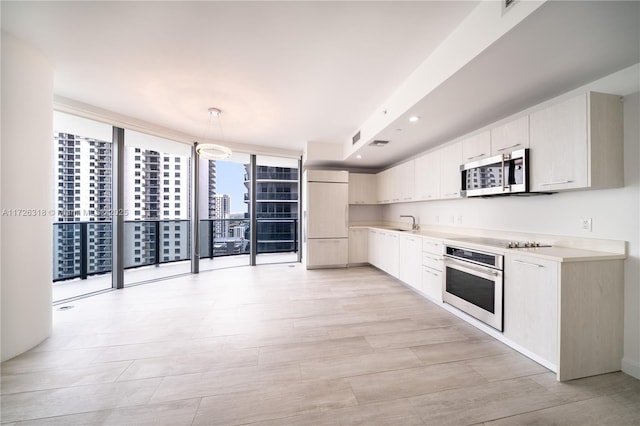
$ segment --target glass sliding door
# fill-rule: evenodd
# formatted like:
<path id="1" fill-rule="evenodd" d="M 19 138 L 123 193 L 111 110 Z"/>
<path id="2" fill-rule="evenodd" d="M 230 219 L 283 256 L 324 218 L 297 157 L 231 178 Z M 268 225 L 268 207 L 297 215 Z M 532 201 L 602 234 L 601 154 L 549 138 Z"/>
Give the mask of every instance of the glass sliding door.
<path id="1" fill-rule="evenodd" d="M 300 248 L 299 227 L 299 172 L 297 159 L 258 155 L 256 159 L 256 209 L 257 247 L 256 264 L 291 262 L 296 262 L 298 258 L 298 252 Z"/>
<path id="2" fill-rule="evenodd" d="M 190 195 L 191 168 L 190 161 L 191 146 L 125 129 L 124 174 L 124 210 L 126 214 L 124 226 L 124 284 L 128 285 L 186 273 L 190 273 Z"/>
<path id="3" fill-rule="evenodd" d="M 54 189 L 55 209 L 51 213 L 53 224 L 53 263 L 52 267 L 53 301 L 57 302 L 111 288 L 111 256 L 112 248 L 111 225 L 112 199 L 111 177 L 112 127 L 105 124 L 59 112 L 53 113 L 55 149 Z"/>
<path id="4" fill-rule="evenodd" d="M 234 152 L 230 158 L 223 160 L 215 160 L 199 159 L 199 206 L 200 270 L 203 271 L 227 267 L 250 265 L 250 228 L 251 220 L 249 212 L 249 168 L 250 158 L 248 154 Z"/>

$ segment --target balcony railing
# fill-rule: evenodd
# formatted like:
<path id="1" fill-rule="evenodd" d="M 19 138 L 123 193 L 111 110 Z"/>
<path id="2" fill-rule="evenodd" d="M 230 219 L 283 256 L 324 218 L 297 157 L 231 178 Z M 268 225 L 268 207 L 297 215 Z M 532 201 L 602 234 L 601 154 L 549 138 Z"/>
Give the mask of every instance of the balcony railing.
<path id="1" fill-rule="evenodd" d="M 112 270 L 111 222 L 87 221 L 83 222 L 58 222 L 53 224 L 53 282 L 77 278 L 84 279 L 92 275 L 108 273 Z M 124 222 L 124 268 L 128 269 L 187 260 L 191 259 L 191 222 L 187 220 L 139 220 Z M 199 233 L 200 243 L 200 258 L 210 258 L 246 254 L 250 254 L 250 219 L 205 219 L 200 221 Z M 298 219 L 266 219 L 257 219 L 258 254 L 263 253 L 295 252 L 299 251 Z"/>

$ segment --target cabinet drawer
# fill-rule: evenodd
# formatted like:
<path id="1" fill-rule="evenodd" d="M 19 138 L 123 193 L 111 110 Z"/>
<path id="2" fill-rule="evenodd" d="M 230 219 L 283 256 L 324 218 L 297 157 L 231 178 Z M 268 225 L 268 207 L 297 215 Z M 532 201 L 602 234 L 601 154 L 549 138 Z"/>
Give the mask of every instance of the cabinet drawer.
<path id="1" fill-rule="evenodd" d="M 438 241 L 431 240 L 424 238 L 423 239 L 422 248 L 423 252 L 426 252 L 438 255 L 442 255 L 443 253 L 443 246 L 442 242 Z"/>
<path id="2" fill-rule="evenodd" d="M 435 302 L 442 303 L 442 298 L 443 276 L 442 272 L 423 265 L 422 270 L 422 292 L 429 298 Z"/>
<path id="3" fill-rule="evenodd" d="M 436 255 L 427 252 L 423 252 L 422 257 L 422 265 L 439 271 L 443 271 L 443 259 L 440 255 Z"/>

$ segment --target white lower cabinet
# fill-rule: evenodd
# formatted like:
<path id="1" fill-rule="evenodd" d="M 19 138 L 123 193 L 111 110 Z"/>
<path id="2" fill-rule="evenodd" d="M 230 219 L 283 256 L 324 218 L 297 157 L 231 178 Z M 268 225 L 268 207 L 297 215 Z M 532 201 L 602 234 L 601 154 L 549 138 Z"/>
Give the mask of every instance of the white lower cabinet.
<path id="1" fill-rule="evenodd" d="M 370 264 L 374 266 L 379 267 L 380 261 L 380 254 L 378 248 L 382 245 L 380 231 L 373 229 L 369 229 L 368 236 L 368 260 Z"/>
<path id="2" fill-rule="evenodd" d="M 422 292 L 431 299 L 436 302 L 442 302 L 442 297 L 443 275 L 442 271 L 423 265 L 422 268 Z"/>
<path id="3" fill-rule="evenodd" d="M 399 275 L 399 241 L 397 232 L 389 232 L 381 230 L 372 230 L 369 231 L 369 249 L 368 251 L 369 263 L 378 268 L 397 278 Z"/>
<path id="4" fill-rule="evenodd" d="M 399 279 L 414 289 L 421 291 L 422 247 L 422 238 L 414 235 L 406 235 L 404 234 L 399 237 Z"/>
<path id="5" fill-rule="evenodd" d="M 557 262 L 517 255 L 506 254 L 505 258 L 504 273 L 504 336 L 536 355 L 557 366 L 559 353 L 558 342 L 559 311 L 558 306 L 559 282 L 558 277 L 559 267 Z"/>
<path id="6" fill-rule="evenodd" d="M 306 262 L 308 268 L 319 267 L 330 267 L 339 266 L 346 267 L 348 258 L 348 238 L 337 238 L 335 239 L 308 239 L 307 244 L 307 249 L 308 257 Z"/>
<path id="7" fill-rule="evenodd" d="M 623 351 L 623 328 L 624 280 L 622 260 L 567 262 L 560 263 L 514 253 L 505 255 L 504 306 L 504 336 L 510 341 L 548 363 L 551 368 L 555 367 L 558 380 L 562 381 L 606 373 L 620 370 Z"/>
<path id="8" fill-rule="evenodd" d="M 500 340 L 557 373 L 557 380 L 562 381 L 619 371 L 623 354 L 624 260 L 555 261 L 514 250 L 504 254 L 504 330 Z M 444 246 L 442 240 L 380 229 L 369 229 L 367 257 L 370 264 L 399 279 L 436 303 L 442 303 L 442 289 L 446 274 L 443 262 Z"/>
<path id="9" fill-rule="evenodd" d="M 349 264 L 360 264 L 369 262 L 369 229 L 365 228 L 351 228 L 349 231 Z"/>
<path id="10" fill-rule="evenodd" d="M 399 277 L 399 237 L 397 233 L 393 232 L 384 232 L 383 234 L 381 251 L 382 261 L 381 269 L 395 277 Z"/>
<path id="11" fill-rule="evenodd" d="M 422 244 L 422 292 L 431 299 L 436 302 L 442 303 L 443 271 L 443 245 L 441 241 L 432 240 L 425 238 Z"/>

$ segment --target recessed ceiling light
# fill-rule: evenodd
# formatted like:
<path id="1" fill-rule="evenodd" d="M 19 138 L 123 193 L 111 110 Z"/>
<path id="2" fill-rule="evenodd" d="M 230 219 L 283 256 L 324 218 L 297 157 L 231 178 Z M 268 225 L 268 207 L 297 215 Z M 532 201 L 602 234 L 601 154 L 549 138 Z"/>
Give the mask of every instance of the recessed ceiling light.
<path id="1" fill-rule="evenodd" d="M 358 155 L 360 154 L 356 155 L 357 160 L 358 159 L 361 159 L 362 157 L 362 155 Z"/>
<path id="2" fill-rule="evenodd" d="M 413 115 L 415 116 L 411 116 L 409 119 L 410 122 L 414 123 L 420 120 L 420 118 L 421 117 Z"/>

